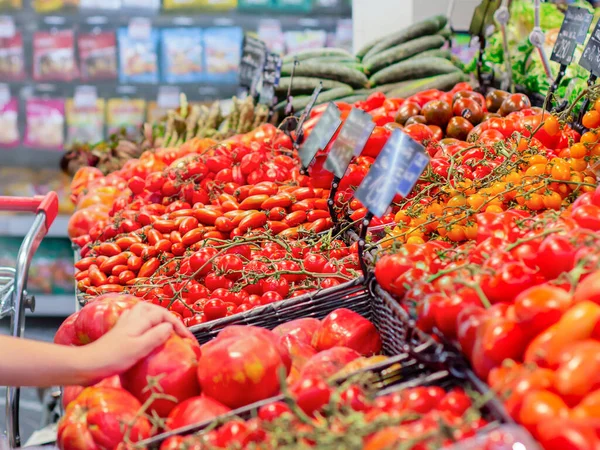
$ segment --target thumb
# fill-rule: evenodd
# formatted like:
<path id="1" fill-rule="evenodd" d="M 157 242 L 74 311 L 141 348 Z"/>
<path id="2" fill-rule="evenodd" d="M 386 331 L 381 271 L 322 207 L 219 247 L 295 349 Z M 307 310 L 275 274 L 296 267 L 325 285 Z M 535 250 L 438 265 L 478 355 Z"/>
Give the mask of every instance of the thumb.
<path id="1" fill-rule="evenodd" d="M 172 323 L 164 322 L 147 331 L 147 332 L 137 338 L 139 347 L 138 354 L 138 358 L 144 358 L 151 352 L 166 341 L 173 333 L 173 328 Z"/>

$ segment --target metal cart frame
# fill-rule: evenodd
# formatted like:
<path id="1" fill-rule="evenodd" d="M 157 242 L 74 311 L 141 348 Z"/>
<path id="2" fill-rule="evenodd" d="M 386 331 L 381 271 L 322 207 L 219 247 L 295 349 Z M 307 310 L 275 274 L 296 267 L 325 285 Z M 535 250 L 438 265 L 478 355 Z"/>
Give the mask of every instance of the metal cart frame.
<path id="1" fill-rule="evenodd" d="M 35 310 L 35 298 L 28 294 L 26 290 L 29 270 L 33 257 L 43 239 L 47 234 L 58 213 L 58 198 L 56 192 L 50 192 L 45 196 L 36 196 L 31 198 L 19 197 L 6 197 L 0 196 L 0 211 L 21 212 L 28 212 L 35 213 L 34 222 L 25 236 L 19 249 L 15 268 L 0 268 L 0 319 L 11 314 L 10 335 L 19 339 L 24 333 L 25 319 L 25 309 Z M 13 448 L 20 447 L 21 443 L 19 428 L 19 410 L 20 388 L 10 387 L 7 389 L 6 408 L 6 428 L 9 444 Z"/>

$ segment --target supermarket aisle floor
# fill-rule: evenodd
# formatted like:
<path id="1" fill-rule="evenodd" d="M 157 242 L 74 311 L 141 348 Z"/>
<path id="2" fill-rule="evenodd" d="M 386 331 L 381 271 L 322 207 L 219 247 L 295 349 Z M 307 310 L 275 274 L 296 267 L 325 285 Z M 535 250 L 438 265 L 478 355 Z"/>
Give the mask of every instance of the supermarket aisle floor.
<path id="1" fill-rule="evenodd" d="M 20 413 L 20 420 L 22 440 L 26 441 L 33 431 L 40 428 L 40 423 L 42 415 L 42 405 L 38 398 L 37 388 L 25 388 L 21 390 Z M 26 321 L 25 333 L 25 337 L 32 339 L 46 341 L 52 341 L 54 334 L 58 328 L 63 319 L 49 318 L 38 318 L 28 317 Z M 6 416 L 5 412 L 6 390 L 4 387 L 0 387 L 0 435 L 5 431 L 5 420 Z M 9 334 L 10 318 L 0 320 L 0 334 L 4 335 Z"/>

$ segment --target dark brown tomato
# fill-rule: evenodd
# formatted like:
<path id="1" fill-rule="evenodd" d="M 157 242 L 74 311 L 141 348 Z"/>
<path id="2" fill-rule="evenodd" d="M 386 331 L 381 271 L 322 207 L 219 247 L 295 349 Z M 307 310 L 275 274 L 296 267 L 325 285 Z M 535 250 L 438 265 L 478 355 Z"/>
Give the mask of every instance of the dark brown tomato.
<path id="1" fill-rule="evenodd" d="M 499 114 L 495 112 L 485 112 L 483 116 L 482 122 L 484 122 L 490 119 L 491 118 L 501 118 L 500 114 Z"/>
<path id="2" fill-rule="evenodd" d="M 427 122 L 426 118 L 422 115 L 416 115 L 411 117 L 405 122 L 405 126 L 408 126 L 414 124 L 427 124 Z"/>
<path id="3" fill-rule="evenodd" d="M 452 110 L 451 106 L 447 103 L 443 101 L 439 100 L 433 100 L 424 105 L 422 110 L 422 114 L 426 120 L 428 125 L 436 125 L 440 127 L 445 127 L 448 123 L 452 117 Z"/>
<path id="4" fill-rule="evenodd" d="M 397 112 L 395 119 L 396 123 L 403 125 L 405 125 L 407 120 L 412 117 L 420 114 L 421 110 L 420 106 L 416 103 L 411 102 L 407 102 L 400 106 Z"/>
<path id="5" fill-rule="evenodd" d="M 473 124 L 463 117 L 459 116 L 455 116 L 450 119 L 446 129 L 446 133 L 447 137 L 465 141 L 469 133 L 473 128 Z"/>
<path id="6" fill-rule="evenodd" d="M 470 98 L 461 98 L 454 102 L 453 111 L 454 115 L 463 117 L 474 125 L 480 123 L 483 117 L 483 109 L 481 105 L 474 99 Z"/>
<path id="7" fill-rule="evenodd" d="M 503 102 L 508 98 L 510 94 L 508 92 L 496 89 L 491 89 L 487 94 L 485 98 L 486 102 L 486 107 L 488 111 L 493 113 L 497 112 L 500 108 Z"/>
<path id="8" fill-rule="evenodd" d="M 512 94 L 504 100 L 499 110 L 498 111 L 502 116 L 506 116 L 512 112 L 520 111 L 526 108 L 530 108 L 531 104 L 529 99 L 526 95 L 522 94 Z"/>

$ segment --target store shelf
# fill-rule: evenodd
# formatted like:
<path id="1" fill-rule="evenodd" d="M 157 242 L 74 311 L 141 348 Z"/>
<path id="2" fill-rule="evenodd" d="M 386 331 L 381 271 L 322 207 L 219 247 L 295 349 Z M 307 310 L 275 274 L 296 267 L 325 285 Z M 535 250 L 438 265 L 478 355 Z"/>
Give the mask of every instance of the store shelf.
<path id="1" fill-rule="evenodd" d="M 19 237 L 24 237 L 25 235 L 32 225 L 34 216 L 30 214 L 31 215 L 0 215 L 0 236 Z M 47 237 L 56 238 L 68 238 L 67 230 L 69 218 L 69 216 L 63 215 L 57 217 L 47 235 Z"/>
<path id="2" fill-rule="evenodd" d="M 34 294 L 36 301 L 35 311 L 32 313 L 28 311 L 28 316 L 45 317 L 66 317 L 76 311 L 76 301 L 75 294 L 67 295 L 68 294 L 60 295 Z"/>

